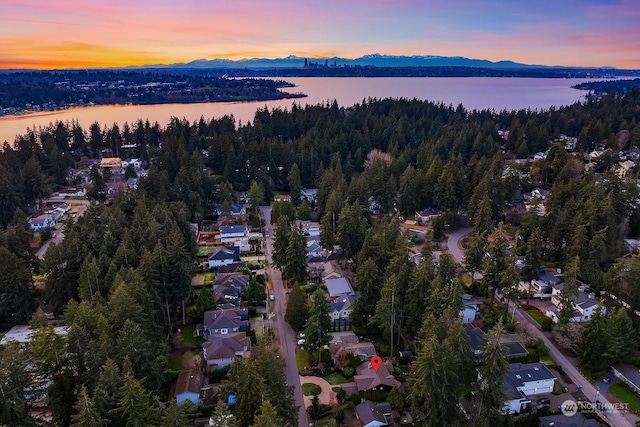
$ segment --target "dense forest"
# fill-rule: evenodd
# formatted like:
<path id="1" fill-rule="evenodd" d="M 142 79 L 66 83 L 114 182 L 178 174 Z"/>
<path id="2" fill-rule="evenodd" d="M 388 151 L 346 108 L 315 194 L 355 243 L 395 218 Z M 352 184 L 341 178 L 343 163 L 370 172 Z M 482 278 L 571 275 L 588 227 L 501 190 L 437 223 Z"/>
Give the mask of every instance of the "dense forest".
<path id="1" fill-rule="evenodd" d="M 612 94 L 623 94 L 632 89 L 640 87 L 640 77 L 635 79 L 630 79 L 612 80 L 600 81 L 586 82 L 573 86 L 574 88 L 584 90 L 591 90 L 595 95 Z"/>
<path id="2" fill-rule="evenodd" d="M 195 259 L 194 238 L 188 223 L 212 218 L 212 204 L 230 201 L 232 189 L 245 192 L 257 184 L 267 201 L 277 192 L 302 187 L 318 187 L 318 200 L 313 208 L 322 216 L 324 245 L 340 242 L 344 257 L 354 262 L 356 288 L 362 293 L 353 315 L 356 325 L 397 329 L 398 344 L 443 355 L 439 344 L 460 348 L 460 341 L 437 339 L 448 335 L 460 337 L 454 304 L 461 290 L 453 260 L 443 257 L 437 270 L 428 262 L 417 268 L 407 258 L 407 238 L 398 231 L 397 218 L 431 206 L 444 211 L 438 233 L 468 221 L 478 236 L 492 236 L 492 247 L 473 248 L 480 253 L 505 254 L 502 221 L 521 229 L 515 250 L 534 260 L 533 252 L 541 254 L 537 262 L 564 267 L 579 259 L 579 276 L 597 288 L 615 292 L 639 310 L 640 295 L 632 279 L 640 270 L 634 257 L 622 264 L 623 237 L 640 235 L 640 216 L 635 172 L 623 180 L 613 173 L 621 151 L 640 147 L 640 90 L 630 92 L 549 111 L 469 111 L 464 108 L 407 99 L 370 99 L 351 107 L 340 107 L 336 102 L 288 110 L 258 110 L 252 122 L 237 128 L 233 117 L 192 122 L 175 118 L 163 128 L 145 121 L 103 128 L 96 122 L 87 130 L 74 123 L 58 123 L 46 128 L 30 130 L 0 151 L 0 321 L 9 324 L 27 322 L 40 302 L 50 305 L 71 329 L 65 343 L 57 342 L 35 316 L 31 322 L 41 330 L 33 346 L 41 375 L 54 375 L 49 389 L 55 425 L 67 425 L 84 413 L 83 400 L 92 404 L 86 411 L 111 425 L 122 425 L 149 417 L 168 418 L 173 409 L 158 406 L 155 400 L 167 379 L 166 362 L 172 323 L 179 315 L 181 301 L 190 294 L 190 275 Z M 41 263 L 35 259 L 26 215 L 49 192 L 67 183 L 68 172 L 82 157 L 99 158 L 105 149 L 117 156 L 141 157 L 151 165 L 135 191 L 118 194 L 109 207 L 95 202 L 78 221 L 67 225 L 63 244 L 51 247 Z M 488 265 L 475 265 L 469 258 L 467 270 L 484 271 L 487 278 L 476 291 L 504 290 L 513 277 L 513 259 L 496 255 Z M 544 214 L 522 208 L 522 194 L 538 186 L 550 190 Z M 394 220 L 376 222 L 366 211 L 371 197 Z M 18 420 L 27 426 L 26 406 L 17 411 L 0 407 L 0 420 Z M 32 363 L 12 347 L 1 352 L 0 367 L 14 358 L 25 367 Z M 610 149 L 596 165 L 585 172 L 583 152 Z M 415 403 L 421 410 L 444 416 L 444 407 L 430 409 L 419 398 L 427 391 L 414 387 Z M 394 294 L 399 311 L 394 325 L 388 325 L 387 302 Z M 285 385 L 263 379 L 273 403 Z M 15 371 L 7 380 L 16 394 L 26 380 Z M 293 419 L 287 401 L 277 406 L 279 419 Z M 547 151 L 547 155 L 530 165 L 512 161 Z M 568 151 L 560 141 L 565 137 L 577 137 L 574 149 Z M 257 353 L 255 365 L 264 367 L 272 355 Z M 34 287 L 32 272 L 44 275 L 44 287 Z M 444 361 L 448 366 L 464 366 L 463 351 L 457 359 Z M 56 352 L 45 351 L 48 340 L 62 347 Z M 135 393 L 137 408 L 127 408 L 126 403 Z M 136 146 L 133 152 L 122 153 L 122 144 Z M 452 382 L 461 382 L 468 373 L 458 372 Z M 237 381 L 252 381 L 236 369 Z M 412 344 L 415 336 L 436 338 Z M 255 375 L 267 378 L 271 373 L 257 369 Z"/>

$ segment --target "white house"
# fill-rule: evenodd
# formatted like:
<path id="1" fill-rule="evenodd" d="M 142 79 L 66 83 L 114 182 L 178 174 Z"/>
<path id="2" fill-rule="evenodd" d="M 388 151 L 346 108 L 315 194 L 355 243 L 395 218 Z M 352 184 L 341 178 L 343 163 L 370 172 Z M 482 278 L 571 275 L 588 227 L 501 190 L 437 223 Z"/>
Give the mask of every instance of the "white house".
<path id="1" fill-rule="evenodd" d="M 332 320 L 348 319 L 353 309 L 353 304 L 356 299 L 355 295 L 345 294 L 338 297 L 332 302 L 329 305 L 330 309 L 330 313 Z"/>
<path id="2" fill-rule="evenodd" d="M 43 214 L 29 220 L 30 225 L 33 231 L 38 231 L 43 228 L 50 227 L 55 225 L 55 220 L 52 214 Z"/>
<path id="3" fill-rule="evenodd" d="M 476 318 L 479 312 L 481 301 L 475 299 L 470 295 L 465 293 L 463 296 L 463 309 L 459 312 L 464 324 L 473 322 Z"/>
<path id="4" fill-rule="evenodd" d="M 598 310 L 601 310 L 601 314 L 606 314 L 606 307 L 597 300 L 595 298 L 595 294 L 586 292 L 582 289 L 580 289 L 577 297 L 572 295 L 572 302 L 574 306 L 574 310 L 573 317 L 569 320 L 572 322 L 585 322 L 591 320 Z M 546 310 L 545 315 L 557 323 L 559 313 L 563 305 L 561 297 L 561 293 L 564 287 L 563 283 L 553 286 L 552 292 L 551 301 L 554 306 Z"/>
<path id="5" fill-rule="evenodd" d="M 505 375 L 504 388 L 507 398 L 502 412 L 510 414 L 520 413 L 530 401 L 529 397 L 552 392 L 556 378 L 542 363 L 533 363 L 527 364 L 515 363 L 510 365 L 510 368 Z"/>
<path id="6" fill-rule="evenodd" d="M 300 196 L 305 198 L 310 202 L 315 202 L 317 198 L 317 191 L 319 191 L 315 188 L 311 188 L 313 189 L 302 189 L 301 192 Z"/>
<path id="7" fill-rule="evenodd" d="M 215 268 L 219 267 L 223 265 L 228 265 L 238 261 L 240 261 L 240 247 L 236 246 L 218 246 L 213 249 L 210 253 L 208 258 L 208 262 L 209 268 Z"/>
<path id="8" fill-rule="evenodd" d="M 233 226 L 221 226 L 219 230 L 220 232 L 219 237 L 219 241 L 222 243 L 228 244 L 239 247 L 241 252 L 250 252 L 249 237 L 249 231 L 247 225 L 235 225 Z"/>

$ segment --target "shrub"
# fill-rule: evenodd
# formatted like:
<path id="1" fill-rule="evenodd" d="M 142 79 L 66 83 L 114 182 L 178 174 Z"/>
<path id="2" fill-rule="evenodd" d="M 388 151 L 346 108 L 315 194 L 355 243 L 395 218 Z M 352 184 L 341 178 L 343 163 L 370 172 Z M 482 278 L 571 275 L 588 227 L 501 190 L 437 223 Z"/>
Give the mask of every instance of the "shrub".
<path id="1" fill-rule="evenodd" d="M 250 306 L 246 309 L 248 310 L 248 315 L 251 317 L 255 317 L 257 312 L 257 310 L 255 306 Z"/>
<path id="2" fill-rule="evenodd" d="M 554 323 L 553 320 L 547 317 L 545 317 L 542 322 L 541 327 L 543 331 L 552 331 Z"/>
<path id="3" fill-rule="evenodd" d="M 343 369 L 343 374 L 345 377 L 346 378 L 351 378 L 353 377 L 355 373 L 355 369 L 353 367 L 349 366 L 348 366 Z"/>
<path id="4" fill-rule="evenodd" d="M 340 387 L 338 391 L 336 393 L 336 398 L 339 404 L 344 404 L 347 399 L 347 395 L 346 391 L 342 388 Z"/>

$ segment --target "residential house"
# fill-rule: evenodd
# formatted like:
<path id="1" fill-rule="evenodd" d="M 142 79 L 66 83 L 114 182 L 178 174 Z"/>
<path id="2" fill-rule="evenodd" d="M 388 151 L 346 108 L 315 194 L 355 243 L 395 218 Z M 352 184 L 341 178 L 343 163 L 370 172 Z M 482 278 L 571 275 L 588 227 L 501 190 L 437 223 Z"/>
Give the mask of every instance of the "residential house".
<path id="1" fill-rule="evenodd" d="M 219 234 L 218 238 L 221 243 L 228 244 L 239 247 L 241 252 L 250 252 L 249 237 L 249 228 L 245 225 L 235 225 L 233 226 L 222 226 L 219 230 L 220 234 Z"/>
<path id="2" fill-rule="evenodd" d="M 218 246 L 213 249 L 210 253 L 208 259 L 208 264 L 210 269 L 219 267 L 223 265 L 228 265 L 232 263 L 240 261 L 240 247 L 236 246 Z"/>
<path id="3" fill-rule="evenodd" d="M 351 331 L 345 331 L 343 332 L 335 332 L 331 334 L 332 336 L 329 346 L 330 351 L 334 356 L 334 358 L 350 353 L 361 358 L 361 360 L 366 361 L 377 354 L 374 345 L 370 342 L 359 342 L 359 338 Z"/>
<path id="4" fill-rule="evenodd" d="M 224 273 L 231 273 L 235 272 L 238 268 L 248 268 L 248 264 L 245 262 L 239 261 L 241 262 L 234 262 L 230 264 L 220 266 L 217 270 L 219 274 Z"/>
<path id="5" fill-rule="evenodd" d="M 525 364 L 515 363 L 510 365 L 509 371 L 505 375 L 504 388 L 507 398 L 503 412 L 511 414 L 520 413 L 526 406 L 530 402 L 529 397 L 552 392 L 556 378 L 542 363 L 535 363 Z"/>
<path id="6" fill-rule="evenodd" d="M 470 323 L 474 321 L 478 317 L 480 310 L 480 306 L 482 302 L 478 299 L 473 298 L 473 296 L 465 293 L 463 296 L 463 308 L 460 312 L 460 316 L 462 317 L 464 323 Z"/>
<path id="7" fill-rule="evenodd" d="M 382 212 L 382 208 L 379 202 L 374 199 L 373 197 L 369 197 L 368 202 L 368 208 L 369 212 L 373 215 L 378 215 Z"/>
<path id="8" fill-rule="evenodd" d="M 231 309 L 221 310 L 216 310 L 206 311 L 203 318 L 202 333 L 205 339 L 210 335 L 224 335 L 247 331 L 249 327 L 249 318 L 248 311 L 243 309 Z M 199 336 L 199 331 L 197 328 L 196 332 Z"/>
<path id="9" fill-rule="evenodd" d="M 47 227 L 51 227 L 55 225 L 55 220 L 52 214 L 43 214 L 29 220 L 30 225 L 33 231 L 38 231 L 42 229 Z"/>
<path id="10" fill-rule="evenodd" d="M 114 173 L 120 173 L 122 169 L 122 160 L 117 157 L 106 157 L 101 159 L 99 166 L 99 170 L 110 169 Z"/>
<path id="11" fill-rule="evenodd" d="M 420 224 L 426 224 L 430 222 L 435 218 L 441 215 L 442 212 L 436 208 L 428 208 L 419 212 L 415 212 L 415 220 Z"/>
<path id="12" fill-rule="evenodd" d="M 229 210 L 228 214 L 235 216 L 239 216 L 246 215 L 246 208 L 243 204 L 237 203 L 231 203 L 229 206 Z M 217 215 L 222 215 L 226 214 L 223 204 L 217 204 L 214 211 Z"/>
<path id="13" fill-rule="evenodd" d="M 317 191 L 319 191 L 315 188 L 310 188 L 312 189 L 302 189 L 301 192 L 300 196 L 305 198 L 311 203 L 316 202 L 317 198 Z"/>
<path id="14" fill-rule="evenodd" d="M 389 361 L 384 361 L 380 366 L 377 371 L 373 368 L 370 362 L 364 363 L 360 365 L 356 368 L 356 375 L 354 376 L 354 380 L 357 392 L 360 392 L 370 390 L 377 390 L 388 391 L 395 386 L 401 389 L 402 385 L 393 375 L 394 369 L 392 363 Z"/>
<path id="15" fill-rule="evenodd" d="M 274 202 L 291 202 L 291 196 L 289 195 L 275 195 L 274 198 Z"/>
<path id="16" fill-rule="evenodd" d="M 640 394 L 640 370 L 636 366 L 628 364 L 618 364 L 611 367 L 614 376 L 619 379 L 624 383 L 636 393 Z"/>
<path id="17" fill-rule="evenodd" d="M 344 295 L 355 295 L 355 291 L 354 291 L 350 282 L 347 278 L 343 277 L 339 277 L 337 278 L 331 278 L 325 280 L 325 284 L 327 288 L 330 300 L 330 301 L 335 299 Z"/>
<path id="18" fill-rule="evenodd" d="M 533 155 L 533 160 L 535 161 L 539 160 L 543 160 L 547 158 L 547 154 L 544 152 L 538 152 Z"/>
<path id="19" fill-rule="evenodd" d="M 321 245 L 316 242 L 312 242 L 307 244 L 307 249 L 306 247 L 307 254 L 307 258 L 317 257 L 321 256 L 324 252 L 324 248 Z"/>
<path id="20" fill-rule="evenodd" d="M 244 293 L 240 288 L 232 287 L 226 287 L 222 286 L 213 290 L 214 301 L 216 302 L 218 308 L 237 308 L 241 306 L 242 301 L 242 297 Z"/>
<path id="21" fill-rule="evenodd" d="M 214 279 L 212 283 L 212 286 L 214 290 L 220 287 L 231 287 L 240 288 L 244 292 L 247 288 L 250 280 L 249 276 L 245 275 L 241 272 L 221 273 L 219 272 Z"/>
<path id="22" fill-rule="evenodd" d="M 127 188 L 131 190 L 137 190 L 138 186 L 139 178 L 137 177 L 132 177 L 127 179 L 126 184 Z"/>
<path id="23" fill-rule="evenodd" d="M 573 315 L 570 320 L 572 322 L 585 322 L 591 320 L 597 311 L 600 310 L 602 314 L 606 314 L 606 307 L 597 300 L 594 293 L 586 293 L 581 286 L 578 293 L 578 296 L 572 296 L 571 298 L 574 309 Z M 549 307 L 544 314 L 555 322 L 558 323 L 558 316 L 563 304 L 561 297 L 562 290 L 564 289 L 564 284 L 560 282 L 560 284 L 553 286 L 551 300 L 553 307 Z"/>
<path id="24" fill-rule="evenodd" d="M 329 303 L 329 309 L 332 320 L 348 319 L 353 309 L 353 304 L 356 300 L 356 296 L 351 294 L 344 294 L 339 296 Z"/>
<path id="25" fill-rule="evenodd" d="M 82 187 L 66 187 L 58 191 L 59 198 L 60 197 L 82 197 L 86 196 L 86 188 Z"/>
<path id="26" fill-rule="evenodd" d="M 599 427 L 602 425 L 595 419 L 587 419 L 581 412 L 577 412 L 573 415 L 569 416 L 562 414 L 551 415 L 540 417 L 538 420 L 540 427 Z"/>
<path id="27" fill-rule="evenodd" d="M 180 371 L 176 383 L 174 396 L 178 405 L 181 405 L 188 400 L 197 405 L 202 403 L 201 393 L 204 377 L 201 371 L 193 369 Z"/>
<path id="28" fill-rule="evenodd" d="M 222 335 L 210 335 L 206 342 L 202 344 L 203 350 L 203 357 L 206 364 L 207 372 L 211 372 L 217 369 L 220 369 L 230 365 L 236 358 L 245 358 L 249 356 L 251 343 L 245 332 Z"/>
<path id="29" fill-rule="evenodd" d="M 330 352 L 334 353 L 349 344 L 355 344 L 359 343 L 359 339 L 353 331 L 344 331 L 342 332 L 335 332 L 331 333 L 331 340 L 329 343 Z"/>
<path id="30" fill-rule="evenodd" d="M 31 342 L 34 331 L 27 325 L 16 325 L 11 328 L 2 338 L 0 341 L 0 345 L 5 345 L 12 341 L 25 345 L 29 344 Z M 65 326 L 55 326 L 54 329 L 55 334 L 62 336 L 67 336 L 69 328 Z"/>
<path id="31" fill-rule="evenodd" d="M 481 329 L 468 324 L 463 325 L 469 337 L 469 342 L 472 352 L 475 357 L 480 357 L 483 349 L 489 342 L 486 334 Z M 513 359 L 527 356 L 529 353 L 519 342 L 515 341 L 501 340 L 503 344 L 508 350 L 507 359 Z"/>
<path id="32" fill-rule="evenodd" d="M 626 160 L 626 161 L 619 162 L 618 166 L 616 170 L 616 175 L 621 179 L 627 177 L 635 166 L 634 162 L 630 160 Z"/>
<path id="33" fill-rule="evenodd" d="M 531 192 L 531 196 L 540 200 L 544 200 L 548 197 L 549 191 L 545 189 L 539 187 L 535 187 Z"/>
<path id="34" fill-rule="evenodd" d="M 364 400 L 355 407 L 356 415 L 359 420 L 363 423 L 363 427 L 373 427 L 388 426 L 392 409 L 390 404 L 386 402 L 376 403 L 366 400 Z"/>
<path id="35" fill-rule="evenodd" d="M 127 168 L 130 164 L 136 171 L 141 168 L 143 163 L 143 159 L 139 158 L 134 159 L 128 158 L 122 161 L 122 168 L 123 170 Z"/>

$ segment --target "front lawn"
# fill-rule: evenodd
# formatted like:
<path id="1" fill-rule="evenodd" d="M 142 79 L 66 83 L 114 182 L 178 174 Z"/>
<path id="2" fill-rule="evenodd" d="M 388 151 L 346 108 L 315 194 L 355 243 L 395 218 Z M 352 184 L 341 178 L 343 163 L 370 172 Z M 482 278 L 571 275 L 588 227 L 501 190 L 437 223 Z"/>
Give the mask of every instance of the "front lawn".
<path id="1" fill-rule="evenodd" d="M 340 373 L 339 372 L 335 372 L 323 378 L 330 384 L 333 385 L 337 385 L 351 382 L 354 380 L 350 380 L 345 377 Z"/>
<path id="2" fill-rule="evenodd" d="M 299 349 L 297 350 L 296 351 L 296 358 L 297 368 L 300 372 L 301 371 L 308 368 L 309 366 L 309 359 L 310 357 L 309 352 L 303 349 Z"/>
<path id="3" fill-rule="evenodd" d="M 321 390 L 320 386 L 317 385 L 312 383 L 304 383 L 300 386 L 302 387 L 302 391 L 305 396 L 312 396 L 316 394 L 320 394 Z"/>
<path id="4" fill-rule="evenodd" d="M 627 387 L 622 384 L 618 383 L 610 386 L 608 390 L 617 397 L 620 401 L 629 405 L 629 410 L 632 412 L 637 414 L 640 410 L 640 400 L 637 395 L 630 391 Z"/>
<path id="5" fill-rule="evenodd" d="M 545 318 L 545 316 L 539 311 L 535 309 L 530 309 L 532 310 L 526 310 L 526 313 L 533 319 L 542 327 L 542 323 Z"/>
<path id="6" fill-rule="evenodd" d="M 171 354 L 170 356 L 169 354 L 168 368 L 175 371 L 178 371 L 182 370 L 182 355 L 175 354 Z"/>

